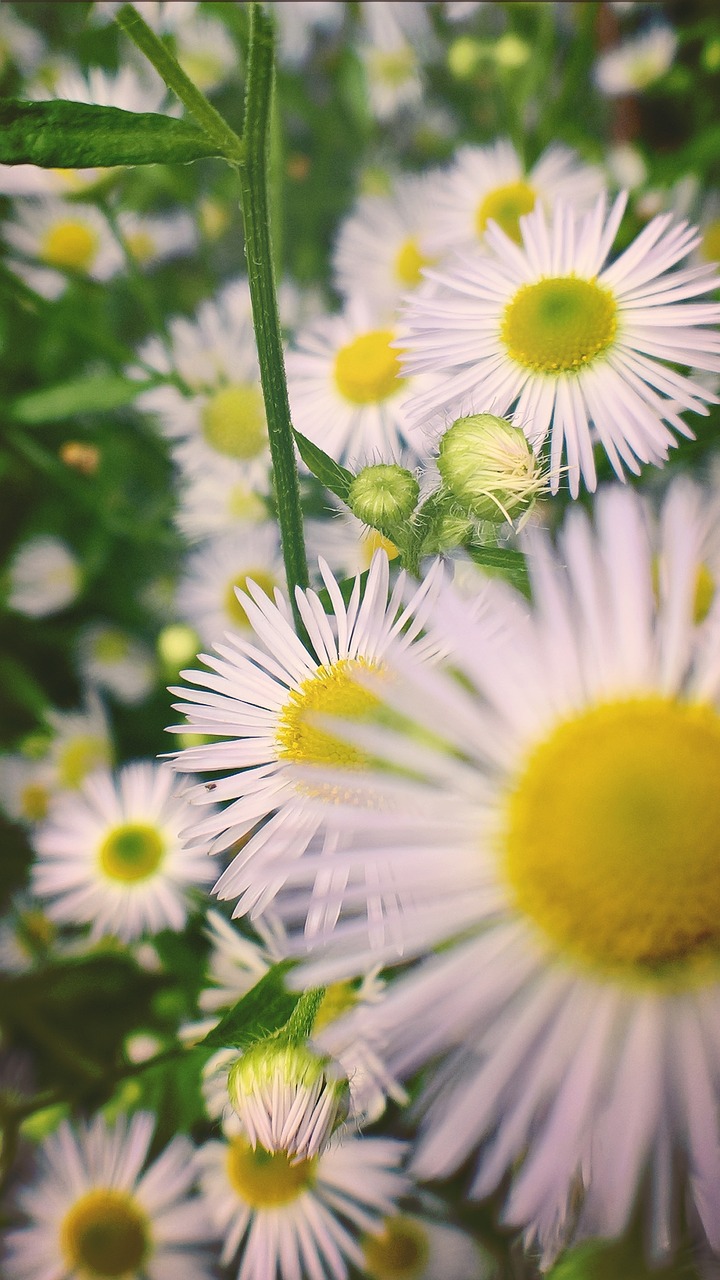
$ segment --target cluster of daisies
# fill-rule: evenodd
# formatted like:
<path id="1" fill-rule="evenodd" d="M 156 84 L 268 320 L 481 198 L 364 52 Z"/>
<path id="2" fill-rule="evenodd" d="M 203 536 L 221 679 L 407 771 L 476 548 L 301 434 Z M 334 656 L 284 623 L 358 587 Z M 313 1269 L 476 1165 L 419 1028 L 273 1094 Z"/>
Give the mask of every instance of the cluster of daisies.
<path id="1" fill-rule="evenodd" d="M 247 279 L 237 274 L 129 350 L 123 371 L 144 427 L 167 457 L 182 564 L 175 583 L 151 581 L 139 603 L 156 621 L 156 648 L 102 618 L 77 629 L 74 659 L 86 701 L 74 711 L 45 708 L 40 728 L 0 761 L 0 801 L 33 852 L 28 884 L 0 921 L 0 959 L 18 980 L 61 964 L 121 951 L 138 969 L 168 977 L 163 937 L 200 938 L 205 969 L 170 1033 L 127 1036 L 118 1081 L 161 1063 L 194 1064 L 203 1121 L 168 1143 L 152 1110 L 123 1088 L 89 1120 L 47 1107 L 48 1135 L 32 1155 L 21 1123 L 2 1267 L 9 1280 L 209 1280 L 219 1265 L 242 1280 L 492 1280 L 508 1274 L 508 1240 L 520 1241 L 518 1275 L 552 1270 L 568 1247 L 643 1233 L 628 1278 L 686 1255 L 703 1278 L 720 1266 L 720 501 L 717 481 L 643 484 L 718 401 L 720 361 L 716 207 L 690 184 L 653 192 L 631 147 L 616 147 L 602 165 L 557 142 L 528 166 L 509 138 L 461 146 L 443 167 L 386 175 L 382 190 L 364 191 L 336 231 L 330 266 L 335 308 L 322 290 L 279 282 L 293 426 L 354 477 L 349 510 L 300 467 L 311 585 L 287 599 L 266 420 Z M 207 251 L 229 220 L 220 203 L 155 216 L 124 208 L 107 172 L 0 166 L 0 190 L 14 199 L 2 232 L 12 273 L 52 306 L 79 280 L 132 279 L 142 301 L 144 273 L 163 260 Z M 289 76 L 351 35 L 373 120 L 400 129 L 421 115 L 443 32 L 484 28 L 483 4 L 276 4 L 280 59 Z M 172 114 L 164 85 L 139 63 L 85 74 L 51 59 L 35 31 L 3 12 L 0 31 L 29 96 Z M 234 80 L 237 46 L 216 5 L 137 4 L 194 82 L 210 96 Z M 87 566 L 49 532 L 20 544 L 7 569 L 7 608 L 31 621 L 62 614 L 83 600 Z M 597 60 L 594 84 L 605 96 L 641 92 L 671 68 L 677 37 L 658 24 Z M 154 757 L 121 762 L 111 714 L 155 697 L 169 675 L 176 719 Z M 237 1002 L 277 988 L 278 972 L 298 999 L 286 1022 L 240 1047 L 230 1029 Z M 479 538 L 525 562 L 529 584 L 522 590 L 478 569 L 469 553 Z M 0 1114 L 22 1116 L 33 1089 L 0 1044 Z M 466 1230 L 440 1193 L 448 1178 L 471 1210 L 490 1199 L 486 1231 Z M 98 464 L 92 445 L 75 443 L 62 462 L 91 478 Z M 492 31 L 498 65 L 520 65 L 530 51 Z M 120 6 L 101 2 L 87 16 L 99 32 Z M 454 62 L 488 55 L 457 37 Z M 406 557 L 408 529 L 423 555 Z"/>

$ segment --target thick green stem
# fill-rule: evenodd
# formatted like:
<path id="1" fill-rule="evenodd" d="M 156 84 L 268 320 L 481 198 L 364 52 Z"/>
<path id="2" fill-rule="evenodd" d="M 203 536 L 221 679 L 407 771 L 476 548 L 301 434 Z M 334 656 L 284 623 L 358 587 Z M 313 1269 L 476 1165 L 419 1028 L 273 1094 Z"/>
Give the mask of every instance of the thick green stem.
<path id="1" fill-rule="evenodd" d="M 272 22 L 259 4 L 252 4 L 244 132 L 245 156 L 239 168 L 248 276 L 266 413 L 287 582 L 296 624 L 303 635 L 295 599 L 295 588 L 308 586 L 308 576 L 298 478 L 288 398 L 273 264 L 268 193 L 269 136 L 274 68 L 274 40 Z"/>
<path id="2" fill-rule="evenodd" d="M 164 43 L 148 26 L 132 4 L 124 4 L 115 17 L 121 27 L 154 66 L 166 84 L 177 96 L 211 140 L 215 142 L 225 157 L 233 164 L 239 164 L 243 155 L 243 142 L 184 72 Z"/>

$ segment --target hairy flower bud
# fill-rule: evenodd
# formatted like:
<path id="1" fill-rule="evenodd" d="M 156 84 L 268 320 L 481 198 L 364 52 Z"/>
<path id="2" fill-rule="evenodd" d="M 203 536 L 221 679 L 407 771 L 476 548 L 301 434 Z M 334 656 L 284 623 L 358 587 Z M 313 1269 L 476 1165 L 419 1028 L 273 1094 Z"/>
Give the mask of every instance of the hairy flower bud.
<path id="1" fill-rule="evenodd" d="M 499 523 L 505 520 L 511 522 L 532 506 L 537 496 L 547 488 L 547 482 L 523 432 L 506 420 L 491 414 L 480 414 L 457 419 L 440 440 L 438 466 L 445 487 L 464 511 L 478 519 Z"/>
<path id="2" fill-rule="evenodd" d="M 228 1091 L 231 1102 L 253 1147 L 259 1145 L 272 1154 L 281 1150 L 297 1159 L 310 1159 L 323 1151 L 336 1128 L 344 1121 L 348 1113 L 349 1087 L 347 1078 L 337 1061 L 305 1044 L 270 1039 L 254 1044 L 235 1062 L 228 1075 Z"/>
<path id="3" fill-rule="evenodd" d="M 407 520 L 415 509 L 419 495 L 419 483 L 411 471 L 394 464 L 377 464 L 363 469 L 351 482 L 348 498 L 348 504 L 353 513 L 366 524 L 383 531 Z"/>

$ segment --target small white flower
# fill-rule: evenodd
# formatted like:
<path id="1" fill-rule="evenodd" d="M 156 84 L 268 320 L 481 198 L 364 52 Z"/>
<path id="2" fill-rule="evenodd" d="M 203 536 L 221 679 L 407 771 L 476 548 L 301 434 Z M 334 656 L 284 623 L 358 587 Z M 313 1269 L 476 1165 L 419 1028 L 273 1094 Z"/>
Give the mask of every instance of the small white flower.
<path id="1" fill-rule="evenodd" d="M 55 922 L 91 924 L 91 938 L 114 936 L 126 941 L 166 929 L 181 930 L 186 918 L 188 889 L 206 884 L 211 877 L 211 867 L 201 852 L 184 850 L 179 835 L 188 822 L 188 802 L 176 792 L 173 771 L 166 765 L 139 763 L 124 766 L 115 782 L 109 771 L 97 771 L 85 781 L 78 794 L 61 796 L 52 804 L 47 822 L 33 836 L 37 857 L 33 872 L 33 892 L 48 903 L 47 913 Z"/>
<path id="2" fill-rule="evenodd" d="M 176 1137 L 152 1164 L 146 1165 L 154 1128 L 154 1116 L 142 1112 L 109 1128 L 101 1117 L 75 1130 L 66 1121 L 41 1147 L 41 1171 L 35 1182 L 17 1195 L 19 1207 L 28 1220 L 27 1225 L 6 1233 L 5 1274 L 15 1280 L 102 1280 L 122 1276 L 122 1280 L 209 1280 L 213 1270 L 204 1248 L 215 1238 L 204 1203 L 190 1194 L 197 1174 L 194 1149 L 188 1139 Z"/>
<path id="3" fill-rule="evenodd" d="M 347 298 L 365 296 L 376 315 L 386 314 L 391 323 L 395 317 L 395 309 L 401 297 L 421 283 L 423 268 L 434 263 L 437 257 L 428 250 L 425 242 L 433 208 L 427 197 L 427 180 L 417 176 L 397 178 L 389 195 L 362 195 L 354 210 L 341 226 L 333 255 L 333 264 L 337 290 Z"/>
<path id="4" fill-rule="evenodd" d="M 203 93 L 211 93 L 217 89 L 235 73 L 240 73 L 240 58 L 232 37 L 222 21 L 203 13 L 179 24 L 175 28 L 176 55 L 181 67 Z"/>
<path id="5" fill-rule="evenodd" d="M 279 35 L 278 46 L 278 61 L 283 65 L 295 68 L 300 67 L 309 58 L 314 41 L 320 36 L 329 36 L 337 32 L 343 24 L 347 6 L 334 0 L 294 0 L 292 4 L 271 2 L 271 7 L 278 26 Z"/>
<path id="6" fill-rule="evenodd" d="M 30 540 L 22 545 L 12 558 L 8 567 L 9 585 L 7 599 L 8 607 L 29 617 L 40 618 L 59 612 L 74 602 L 82 587 L 82 576 L 80 564 L 64 543 L 54 537 L 42 536 Z"/>
<path id="7" fill-rule="evenodd" d="M 51 771 L 53 790 L 77 790 L 89 772 L 112 764 L 114 753 L 110 730 L 102 704 L 96 693 L 90 691 L 87 695 L 85 709 L 78 711 L 65 711 L 49 710 L 45 717 L 51 732 L 51 739 L 46 759 L 41 762 L 48 765 Z"/>
<path id="8" fill-rule="evenodd" d="M 176 526 L 189 542 L 214 539 L 228 533 L 249 530 L 252 524 L 259 526 L 267 519 L 268 507 L 239 466 L 224 464 L 219 461 L 215 464 L 193 468 L 181 473 L 177 509 L 174 517 Z M 183 452 L 181 448 L 175 459 L 182 466 Z"/>
<path id="9" fill-rule="evenodd" d="M 3 223 L 3 235 L 13 250 L 21 255 L 25 261 L 12 261 L 11 268 L 47 298 L 57 298 L 68 284 L 68 274 L 84 276 L 101 281 L 107 280 L 123 268 L 124 260 L 122 251 L 115 240 L 106 221 L 95 207 L 85 204 L 72 204 L 49 197 L 38 201 L 17 200 L 14 205 L 15 221 Z"/>
<path id="10" fill-rule="evenodd" d="M 130 211 L 122 211 L 118 218 L 118 225 L 129 250 L 138 266 L 144 270 L 149 269 L 161 262 L 192 253 L 197 246 L 197 234 L 195 224 L 189 214 L 182 212 L 169 213 L 155 216 L 140 215 Z"/>
<path id="11" fill-rule="evenodd" d="M 677 46 L 677 35 L 671 27 L 657 24 L 645 32 L 625 41 L 619 46 L 601 55 L 595 65 L 595 80 L 600 90 L 607 95 L 616 95 L 641 92 L 661 78 L 669 69 L 672 64 Z"/>
<path id="12" fill-rule="evenodd" d="M 278 526 L 274 521 L 265 520 L 255 525 L 237 522 L 235 531 L 213 539 L 189 555 L 185 572 L 178 588 L 177 611 L 180 618 L 194 627 L 205 645 L 221 641 L 228 631 L 250 631 L 250 624 L 243 603 L 236 590 L 245 591 L 249 579 L 270 597 L 285 579 Z"/>
<path id="13" fill-rule="evenodd" d="M 521 220 L 523 243 L 519 247 L 494 223 L 486 233 L 488 252 L 462 255 L 444 272 L 430 270 L 432 289 L 420 289 L 409 301 L 400 340 L 409 372 L 432 372 L 439 381 L 427 392 L 414 397 L 405 410 L 418 426 L 441 408 L 454 418 L 453 408 L 472 401 L 472 411 L 505 415 L 511 409 L 536 449 L 550 433 L 550 470 L 552 491 L 558 490 L 565 452 L 570 491 L 576 497 L 582 477 L 591 491 L 597 482 L 592 446 L 598 439 L 621 479 L 625 468 L 638 475 L 641 463 L 662 464 L 675 441 L 670 428 L 687 437 L 693 434 L 679 414 L 684 409 L 704 414 L 716 397 L 666 362 L 720 371 L 720 336 L 710 327 L 720 321 L 720 304 L 695 301 L 719 284 L 710 267 L 674 269 L 699 241 L 698 232 L 684 221 L 673 226 L 670 214 L 657 217 L 611 265 L 605 265 L 626 204 L 621 195 L 608 213 L 601 197 L 592 212 L 579 219 L 569 206 L 558 204 L 549 221 L 540 207 Z"/>
<path id="14" fill-rule="evenodd" d="M 79 635 L 77 639 L 79 668 L 90 685 L 107 690 L 116 696 L 121 702 L 132 705 L 142 702 L 154 687 L 157 677 L 157 667 L 152 651 L 143 643 L 123 630 L 107 624 L 97 623 L 85 628 Z"/>
<path id="15" fill-rule="evenodd" d="M 362 30 L 358 38 L 358 53 L 365 69 L 371 110 L 379 121 L 390 120 L 402 111 L 418 107 L 424 96 L 420 48 L 428 43 L 430 30 L 424 4 L 387 2 L 382 4 L 372 3 L 361 3 Z"/>
<path id="16" fill-rule="evenodd" d="M 499 1265 L 490 1253 L 459 1227 L 435 1220 L 427 1214 L 402 1212 L 384 1219 L 380 1231 L 366 1234 L 362 1239 L 363 1259 L 362 1274 L 369 1280 L 484 1280 L 499 1279 Z"/>
<path id="17" fill-rule="evenodd" d="M 347 1115 L 349 1094 L 348 1080 L 339 1063 L 307 1043 L 270 1038 L 253 1044 L 235 1059 L 228 1073 L 227 1084 L 230 1102 L 239 1119 L 242 1133 L 249 1141 L 253 1150 L 260 1148 L 270 1154 L 283 1153 L 294 1161 L 312 1159 L 325 1151 L 332 1135 Z"/>

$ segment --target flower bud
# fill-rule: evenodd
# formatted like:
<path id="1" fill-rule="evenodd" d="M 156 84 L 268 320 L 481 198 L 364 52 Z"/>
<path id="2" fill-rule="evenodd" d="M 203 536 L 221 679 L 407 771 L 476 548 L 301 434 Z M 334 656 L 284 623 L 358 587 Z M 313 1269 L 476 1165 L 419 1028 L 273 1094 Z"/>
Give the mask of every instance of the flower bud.
<path id="1" fill-rule="evenodd" d="M 349 1084 L 346 1076 L 334 1059 L 313 1049 L 311 1045 L 270 1039 L 254 1044 L 233 1064 L 228 1077 L 228 1096 L 254 1149 L 258 1144 L 270 1153 L 281 1151 L 299 1160 L 312 1158 L 324 1150 L 333 1132 L 347 1118 L 349 1103 Z"/>
<path id="2" fill-rule="evenodd" d="M 499 523 L 505 520 L 511 522 L 532 506 L 537 496 L 546 489 L 547 483 L 523 431 L 504 419 L 491 414 L 480 414 L 457 419 L 440 440 L 438 467 L 446 489 L 466 513 L 478 519 Z"/>
<path id="3" fill-rule="evenodd" d="M 419 496 L 419 483 L 411 471 L 394 464 L 377 464 L 363 469 L 353 480 L 349 488 L 348 504 L 352 512 L 366 524 L 383 531 L 408 519 L 415 509 Z"/>

